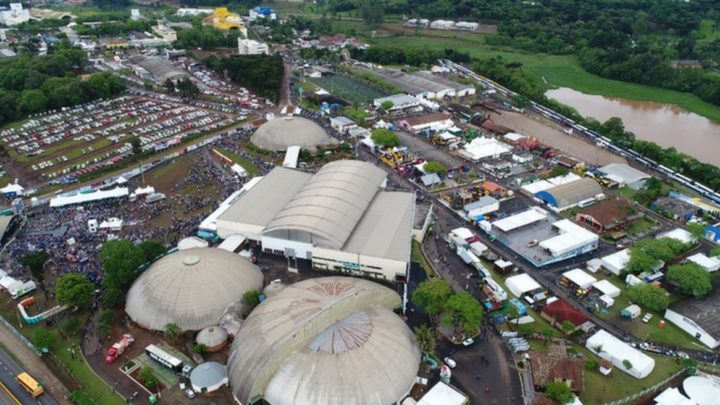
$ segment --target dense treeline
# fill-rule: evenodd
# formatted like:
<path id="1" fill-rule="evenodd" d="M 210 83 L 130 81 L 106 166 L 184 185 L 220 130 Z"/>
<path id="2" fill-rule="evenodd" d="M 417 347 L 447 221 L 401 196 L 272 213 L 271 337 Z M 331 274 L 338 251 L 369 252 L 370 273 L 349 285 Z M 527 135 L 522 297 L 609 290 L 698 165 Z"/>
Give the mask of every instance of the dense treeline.
<path id="1" fill-rule="evenodd" d="M 47 56 L 31 56 L 25 54 L 0 64 L 0 124 L 19 119 L 27 115 L 102 98 L 110 97 L 124 90 L 124 85 L 120 79 L 108 73 L 95 74 L 84 80 L 78 74 L 82 72 L 87 62 L 84 51 L 76 48 L 62 48 L 56 50 Z"/>
<path id="2" fill-rule="evenodd" d="M 151 27 L 156 24 L 154 20 L 137 20 L 137 21 L 128 19 L 127 21 L 109 21 L 103 22 L 95 26 L 91 26 L 80 24 L 73 27 L 77 34 L 82 35 L 116 36 L 116 35 L 133 32 L 141 32 L 150 31 Z"/>
<path id="3" fill-rule="evenodd" d="M 175 47 L 180 49 L 191 48 L 202 48 L 207 49 L 229 47 L 234 48 L 238 45 L 237 40 L 238 36 L 242 35 L 239 31 L 233 30 L 224 31 L 210 26 L 198 26 L 191 29 L 183 30 L 177 32 L 178 39 L 174 44 Z"/>
<path id="4" fill-rule="evenodd" d="M 720 2 L 713 0 L 678 1 L 674 0 L 550 0 L 531 2 L 519 0 L 466 0 L 450 2 L 446 0 L 392 0 L 372 6 L 390 13 L 403 14 L 412 17 L 476 20 L 498 24 L 499 34 L 484 38 L 489 45 L 504 46 L 535 52 L 559 54 L 578 54 L 582 68 L 603 77 L 693 93 L 706 101 L 720 106 L 720 78 L 716 73 L 695 69 L 676 70 L 671 67 L 672 60 L 699 59 L 706 68 L 720 66 L 720 38 L 710 37 L 705 38 L 699 29 L 703 20 L 720 30 Z M 354 10 L 371 24 L 362 11 L 373 0 L 328 0 L 327 7 L 331 12 Z"/>
<path id="5" fill-rule="evenodd" d="M 221 59 L 213 55 L 206 59 L 206 64 L 215 71 L 221 73 L 227 72 L 229 78 L 247 88 L 253 92 L 274 102 L 278 101 L 281 87 L 284 75 L 284 67 L 282 58 L 277 55 L 239 55 Z"/>
<path id="6" fill-rule="evenodd" d="M 544 88 L 535 80 L 523 72 L 517 64 L 509 63 L 500 57 L 492 59 L 486 59 L 478 61 L 474 64 L 473 69 L 498 82 L 510 89 L 552 109 L 604 135 L 618 144 L 635 150 L 639 153 L 663 165 L 671 168 L 715 190 L 720 190 L 720 168 L 709 164 L 700 162 L 694 158 L 679 152 L 674 148 L 664 148 L 654 143 L 635 139 L 634 133 L 625 130 L 623 123 L 619 118 L 611 118 L 603 124 L 593 119 L 583 119 L 572 109 L 547 98 L 544 94 Z"/>
<path id="7" fill-rule="evenodd" d="M 436 63 L 438 59 L 444 58 L 448 58 L 457 63 L 465 63 L 470 62 L 471 58 L 467 53 L 459 52 L 453 49 L 444 49 L 444 51 L 412 48 L 407 49 L 403 48 L 395 48 L 383 46 L 372 46 L 366 49 L 351 48 L 350 53 L 352 58 L 369 62 L 386 65 L 409 65 L 413 66 L 428 65 Z"/>

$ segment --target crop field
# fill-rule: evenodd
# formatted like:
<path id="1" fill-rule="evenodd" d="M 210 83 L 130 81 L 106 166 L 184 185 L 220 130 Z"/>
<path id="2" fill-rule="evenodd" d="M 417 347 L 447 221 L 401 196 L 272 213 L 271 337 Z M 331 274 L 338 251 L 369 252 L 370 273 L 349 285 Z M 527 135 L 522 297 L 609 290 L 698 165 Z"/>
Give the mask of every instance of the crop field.
<path id="1" fill-rule="evenodd" d="M 210 132 L 232 122 L 232 115 L 182 103 L 180 99 L 161 99 L 130 95 L 108 100 L 104 100 L 33 117 L 19 124 L 0 131 L 0 140 L 12 161 L 9 167 L 15 176 L 30 184 L 48 183 L 71 183 L 81 176 L 117 163 L 133 155 L 130 139 L 136 138 L 140 140 L 142 152 L 158 151 L 179 143 L 186 137 Z"/>
<path id="2" fill-rule="evenodd" d="M 371 103 L 376 98 L 387 96 L 388 94 L 368 85 L 344 75 L 332 75 L 325 77 L 308 79 L 313 83 L 334 95 L 347 101 L 352 104 Z"/>

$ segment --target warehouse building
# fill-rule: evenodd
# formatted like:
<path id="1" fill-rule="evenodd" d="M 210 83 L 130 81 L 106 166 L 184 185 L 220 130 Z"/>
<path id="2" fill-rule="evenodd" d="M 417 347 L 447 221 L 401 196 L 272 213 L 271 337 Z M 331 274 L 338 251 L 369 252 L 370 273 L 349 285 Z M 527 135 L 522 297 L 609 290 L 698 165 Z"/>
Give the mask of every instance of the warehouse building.
<path id="1" fill-rule="evenodd" d="M 228 363 L 228 371 L 233 397 L 238 404 L 265 403 L 277 405 L 312 404 L 384 405 L 397 403 L 403 399 L 414 385 L 419 367 L 420 353 L 412 331 L 393 311 L 401 305 L 401 297 L 392 290 L 367 280 L 343 277 L 324 277 L 305 280 L 281 289 L 262 302 L 247 318 L 235 339 Z"/>
<path id="2" fill-rule="evenodd" d="M 363 69 L 367 72 L 373 74 L 401 89 L 405 92 L 419 98 L 432 100 L 435 99 L 442 99 L 446 97 L 458 97 L 474 94 L 476 89 L 472 86 L 455 82 L 443 77 L 435 75 L 429 72 L 406 73 L 400 70 L 392 69 Z"/>
<path id="3" fill-rule="evenodd" d="M 672 304 L 666 309 L 665 318 L 685 331 L 703 344 L 711 349 L 715 349 L 720 347 L 720 286 L 715 285 L 711 293 L 701 299 L 689 298 L 683 299 Z"/>
<path id="4" fill-rule="evenodd" d="M 386 173 L 370 163 L 346 160 L 329 163 L 313 174 L 282 168 L 276 168 L 236 198 L 233 204 L 216 219 L 217 235 L 224 239 L 238 233 L 252 240 L 261 242 L 264 253 L 288 256 L 291 268 L 306 264 L 321 270 L 331 270 L 393 281 L 404 278 L 409 261 L 415 211 L 415 197 L 413 193 L 385 191 Z"/>
<path id="5" fill-rule="evenodd" d="M 165 256 L 154 263 L 133 283 L 127 295 L 126 312 L 134 322 L 147 329 L 163 331 L 168 323 L 174 323 L 183 331 L 194 331 L 217 325 L 227 306 L 240 300 L 245 292 L 252 290 L 261 290 L 263 283 L 263 276 L 259 268 L 238 255 L 224 250 L 213 248 L 195 248 L 179 251 Z"/>
<path id="6" fill-rule="evenodd" d="M 379 108 L 383 103 L 388 102 L 392 103 L 392 105 L 387 112 L 391 114 L 408 113 L 422 111 L 423 109 L 418 99 L 412 96 L 404 94 L 397 94 L 390 96 L 374 99 L 373 104 L 375 108 Z"/>
<path id="7" fill-rule="evenodd" d="M 251 142 L 258 147 L 271 151 L 285 151 L 291 146 L 296 145 L 306 149 L 319 146 L 334 145 L 338 143 L 336 139 L 329 137 L 325 130 L 321 126 L 310 120 L 302 117 L 294 116 L 288 116 L 271 119 L 260 126 L 251 137 Z"/>
<path id="8" fill-rule="evenodd" d="M 602 174 L 609 180 L 615 183 L 620 187 L 626 186 L 636 190 L 645 187 L 646 182 L 651 176 L 643 172 L 621 163 L 612 163 L 597 169 Z"/>
<path id="9" fill-rule="evenodd" d="M 576 206 L 583 201 L 595 198 L 602 193 L 602 189 L 596 181 L 588 178 L 582 178 L 572 182 L 559 185 L 553 187 L 536 193 L 535 197 L 539 199 L 555 210 L 562 211 Z"/>
<path id="10" fill-rule="evenodd" d="M 189 77 L 188 73 L 175 66 L 169 60 L 156 56 L 141 56 L 137 55 L 129 58 L 132 63 L 141 67 L 151 74 L 154 79 L 159 83 L 164 83 L 169 80 L 175 83 L 184 78 L 188 78 Z"/>

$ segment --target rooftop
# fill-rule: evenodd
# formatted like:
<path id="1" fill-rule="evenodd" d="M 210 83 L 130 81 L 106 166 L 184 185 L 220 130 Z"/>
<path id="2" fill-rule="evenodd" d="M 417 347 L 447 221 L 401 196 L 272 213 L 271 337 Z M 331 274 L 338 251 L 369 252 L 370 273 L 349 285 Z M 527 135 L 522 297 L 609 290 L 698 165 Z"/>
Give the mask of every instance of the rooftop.
<path id="1" fill-rule="evenodd" d="M 635 218 L 640 214 L 638 210 L 625 200 L 617 199 L 608 199 L 597 203 L 589 207 L 584 208 L 579 211 L 579 214 L 589 216 L 596 222 L 600 224 L 605 228 L 609 228 L 621 224 L 623 224 Z"/>
<path id="2" fill-rule="evenodd" d="M 713 290 L 708 295 L 701 299 L 687 298 L 677 301 L 669 306 L 669 309 L 692 320 L 715 339 L 720 339 L 720 282 L 715 282 Z"/>
<path id="3" fill-rule="evenodd" d="M 535 195 L 545 200 L 551 205 L 559 209 L 575 205 L 581 201 L 594 197 L 603 192 L 600 186 L 595 180 L 587 178 L 583 178 L 569 183 L 562 184 L 546 190 L 539 192 Z"/>
<path id="4" fill-rule="evenodd" d="M 403 121 L 406 121 L 410 126 L 414 126 L 432 123 L 446 120 L 451 119 L 451 115 L 444 113 L 432 113 L 428 114 L 410 117 L 400 119 Z"/>
<path id="5" fill-rule="evenodd" d="M 571 390 L 577 392 L 582 390 L 584 386 L 584 363 L 582 359 L 576 358 L 559 358 L 547 355 L 542 353 L 534 352 L 530 359 L 532 371 L 533 382 L 536 387 L 544 387 L 553 382 L 558 381 L 569 381 Z"/>
<path id="6" fill-rule="evenodd" d="M 550 316 L 560 323 L 567 321 L 578 327 L 591 320 L 583 313 L 564 300 L 559 299 L 543 307 L 542 312 Z"/>
<path id="7" fill-rule="evenodd" d="M 312 148 L 320 145 L 337 144 L 337 140 L 328 136 L 324 129 L 321 126 L 310 120 L 302 117 L 293 116 L 291 117 L 281 117 L 275 118 L 261 125 L 251 137 L 251 142 L 257 146 L 270 151 L 285 151 L 289 146 L 296 145 L 306 148 Z"/>
<path id="8" fill-rule="evenodd" d="M 599 171 L 605 174 L 609 179 L 622 184 L 632 184 L 651 177 L 651 176 L 626 164 L 618 163 L 612 163 L 600 168 Z"/>

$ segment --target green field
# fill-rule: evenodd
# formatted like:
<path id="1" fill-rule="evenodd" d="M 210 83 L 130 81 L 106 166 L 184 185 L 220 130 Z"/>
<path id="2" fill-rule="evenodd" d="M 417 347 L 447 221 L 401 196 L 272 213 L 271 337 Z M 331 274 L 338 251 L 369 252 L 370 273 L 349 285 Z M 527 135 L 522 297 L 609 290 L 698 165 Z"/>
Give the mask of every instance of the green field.
<path id="1" fill-rule="evenodd" d="M 347 101 L 353 104 L 371 103 L 374 99 L 383 97 L 389 95 L 381 91 L 344 75 L 331 75 L 318 78 L 310 78 L 309 80 L 313 83 L 334 95 Z"/>
<path id="2" fill-rule="evenodd" d="M 217 150 L 224 155 L 234 162 L 238 164 L 245 169 L 250 177 L 254 177 L 258 175 L 259 171 L 258 167 L 254 165 L 251 161 L 233 152 L 223 148 L 218 147 Z"/>
<path id="3" fill-rule="evenodd" d="M 585 93 L 630 99 L 653 101 L 663 103 L 675 104 L 720 123 L 720 107 L 710 104 L 691 94 L 607 79 L 591 74 L 581 68 L 575 56 L 569 55 L 530 54 L 512 50 L 498 50 L 485 45 L 481 35 L 475 34 L 461 38 L 448 37 L 406 36 L 407 35 L 368 38 L 369 43 L 400 47 L 409 47 L 435 49 L 453 48 L 458 51 L 465 52 L 476 58 L 491 58 L 500 56 L 511 62 L 521 63 L 528 74 L 545 83 L 547 88 L 568 87 Z"/>

